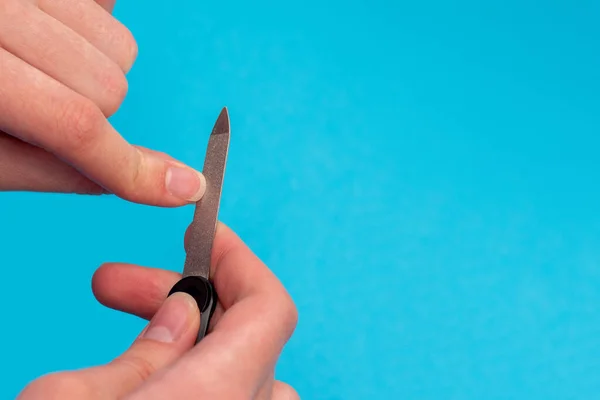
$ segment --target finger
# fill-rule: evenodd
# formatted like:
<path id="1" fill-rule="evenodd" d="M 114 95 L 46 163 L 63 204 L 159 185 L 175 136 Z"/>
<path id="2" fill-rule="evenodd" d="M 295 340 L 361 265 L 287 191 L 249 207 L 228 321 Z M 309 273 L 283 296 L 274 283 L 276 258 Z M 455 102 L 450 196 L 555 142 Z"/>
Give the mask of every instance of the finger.
<path id="1" fill-rule="evenodd" d="M 179 163 L 169 161 L 143 152 L 129 144 L 113 128 L 94 104 L 11 54 L 0 48 L 0 129 L 29 143 L 45 149 L 72 166 L 85 176 L 115 195 L 133 202 L 165 206 L 178 206 L 199 200 L 205 191 L 205 180 L 201 174 Z"/>
<path id="2" fill-rule="evenodd" d="M 162 303 L 176 282 L 181 278 L 181 274 L 171 271 L 146 267 L 123 263 L 106 263 L 97 270 L 92 279 L 92 289 L 95 296 L 100 303 L 107 307 L 138 316 L 145 319 L 151 318 Z M 214 276 L 219 268 L 220 262 L 233 246 L 238 246 L 240 241 L 234 233 L 223 224 L 219 222 L 213 245 L 211 260 L 210 274 Z M 225 293 L 221 294 L 218 290 L 219 302 L 223 298 L 228 300 L 228 304 L 233 303 L 234 297 L 225 295 L 231 290 L 224 287 Z M 185 241 L 189 244 L 189 227 L 185 234 Z M 235 274 L 235 271 L 229 271 L 229 274 Z M 214 321 L 217 316 L 215 311 Z"/>
<path id="3" fill-rule="evenodd" d="M 272 371 L 271 373 L 266 379 L 258 391 L 254 399 L 255 400 L 271 400 L 272 396 L 274 381 L 274 372 Z"/>
<path id="4" fill-rule="evenodd" d="M 181 278 L 180 274 L 170 271 L 119 263 L 108 263 L 103 265 L 97 270 L 92 279 L 92 289 L 95 296 L 100 303 L 107 307 L 138 316 L 145 319 L 150 319 L 156 312 L 175 283 Z"/>
<path id="5" fill-rule="evenodd" d="M 137 56 L 137 44 L 130 31 L 110 14 L 115 2 L 104 2 L 100 4 L 92 0 L 39 0 L 38 4 L 39 8 L 77 33 L 116 63 L 124 72 L 128 72 L 132 66 Z"/>
<path id="6" fill-rule="evenodd" d="M 116 2 L 116 0 L 96 0 L 97 3 L 107 11 L 111 13 L 112 13 L 113 10 Z"/>
<path id="7" fill-rule="evenodd" d="M 178 161 L 166 153 L 154 150 L 144 147 L 140 146 L 136 146 L 137 148 L 153 157 L 167 161 L 178 162 Z"/>
<path id="8" fill-rule="evenodd" d="M 192 297 L 184 293 L 178 293 L 169 297 L 160 308 L 147 327 L 128 350 L 109 364 L 81 371 L 81 378 L 97 388 L 104 395 L 99 398 L 121 398 L 139 386 L 155 372 L 171 364 L 186 351 L 194 345 L 200 321 L 200 314 L 195 301 Z"/>
<path id="9" fill-rule="evenodd" d="M 87 194 L 102 194 L 107 193 L 104 189 L 81 174 L 76 170 L 63 162 L 53 155 L 40 148 L 30 145 L 4 133 L 0 132 L 0 191 L 26 191 Z"/>
<path id="10" fill-rule="evenodd" d="M 99 302 L 107 307 L 134 315 L 149 320 L 156 312 L 175 283 L 181 278 L 180 274 L 174 272 L 128 264 L 118 263 L 108 263 L 101 266 L 94 275 L 92 281 L 92 291 Z M 209 331 L 212 329 L 224 312 L 221 304 L 218 302 L 210 322 Z"/>
<path id="11" fill-rule="evenodd" d="M 18 191 L 85 194 L 90 195 L 110 194 L 109 192 L 81 174 L 75 169 L 50 153 L 38 147 L 26 143 L 0 131 L 0 191 Z M 137 146 L 140 151 L 170 161 L 176 161 L 171 157 L 163 153 Z"/>
<path id="12" fill-rule="evenodd" d="M 92 290 L 97 300 L 104 306 L 121 311 L 147 319 L 152 317 L 164 300 L 176 282 L 181 279 L 181 274 L 172 271 L 152 268 L 123 263 L 105 263 L 94 273 L 92 280 Z M 236 242 L 237 238 L 229 233 L 229 229 L 219 222 L 213 245 L 211 258 L 210 275 L 214 276 L 219 261 L 231 245 L 232 241 Z M 184 240 L 189 246 L 189 227 L 184 236 Z M 144 148 L 160 157 L 170 157 L 161 153 L 150 150 Z M 212 320 L 216 320 L 217 314 L 223 312 L 217 308 Z"/>
<path id="13" fill-rule="evenodd" d="M 80 36 L 55 19 L 49 16 L 30 3 L 16 0 L 4 0 L 15 4 L 0 14 L 0 45 L 12 54 L 94 102 L 106 116 L 112 115 L 120 106 L 127 92 L 127 81 L 121 69 L 105 55 Z"/>
<path id="14" fill-rule="evenodd" d="M 300 400 L 300 397 L 296 391 L 289 385 L 283 382 L 279 381 L 275 381 L 273 387 L 271 398 L 273 400 Z"/>
<path id="15" fill-rule="evenodd" d="M 215 261 L 217 266 L 214 276 L 216 289 L 225 308 L 225 312 L 212 332 L 171 367 L 150 378 L 146 384 L 132 394 L 131 399 L 187 398 L 190 393 L 208 398 L 254 398 L 273 370 L 280 352 L 294 330 L 297 318 L 295 306 L 279 282 L 232 231 L 220 224 L 214 243 L 219 243 Z"/>

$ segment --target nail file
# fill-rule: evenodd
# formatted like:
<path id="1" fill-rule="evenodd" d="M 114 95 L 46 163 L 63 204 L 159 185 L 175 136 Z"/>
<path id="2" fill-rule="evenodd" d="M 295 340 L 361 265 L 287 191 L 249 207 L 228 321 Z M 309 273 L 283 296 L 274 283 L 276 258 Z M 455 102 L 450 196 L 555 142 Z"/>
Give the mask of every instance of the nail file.
<path id="1" fill-rule="evenodd" d="M 188 239 L 185 246 L 186 256 L 182 277 L 173 287 L 169 293 L 184 292 L 192 296 L 196 301 L 201 312 L 200 327 L 196 343 L 206 335 L 209 323 L 217 303 L 217 294 L 210 278 L 210 271 L 212 248 L 217 225 L 220 201 L 230 138 L 230 127 L 228 111 L 226 107 L 221 111 L 210 136 L 204 163 L 203 174 L 206 179 L 206 190 L 201 200 L 196 203 L 193 220 L 188 229 Z"/>

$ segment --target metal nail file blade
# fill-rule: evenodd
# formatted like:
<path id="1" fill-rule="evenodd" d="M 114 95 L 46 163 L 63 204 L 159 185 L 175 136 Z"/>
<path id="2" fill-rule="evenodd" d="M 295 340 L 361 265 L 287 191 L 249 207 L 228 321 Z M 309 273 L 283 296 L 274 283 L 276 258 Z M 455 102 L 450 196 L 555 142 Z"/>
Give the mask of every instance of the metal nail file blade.
<path id="1" fill-rule="evenodd" d="M 186 256 L 182 279 L 174 285 L 169 294 L 170 295 L 176 292 L 184 292 L 190 294 L 196 301 L 201 312 L 201 320 L 197 343 L 205 336 L 217 302 L 217 295 L 210 278 L 211 255 L 218 218 L 219 209 L 230 138 L 230 128 L 229 117 L 227 108 L 223 108 L 214 126 L 208 142 L 203 171 L 207 186 L 205 194 L 196 205 L 193 220 L 188 229 L 188 237 L 186 243 Z"/>

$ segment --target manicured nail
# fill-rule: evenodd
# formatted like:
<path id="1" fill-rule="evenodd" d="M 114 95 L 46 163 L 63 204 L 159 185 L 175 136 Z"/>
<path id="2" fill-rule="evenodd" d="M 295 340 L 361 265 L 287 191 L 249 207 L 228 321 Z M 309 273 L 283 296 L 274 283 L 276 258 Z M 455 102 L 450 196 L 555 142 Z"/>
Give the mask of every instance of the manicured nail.
<path id="1" fill-rule="evenodd" d="M 182 335 L 189 326 L 194 317 L 194 313 L 198 312 L 195 300 L 187 294 L 179 292 L 168 297 L 159 310 L 152 319 L 145 332 L 142 333 L 142 338 L 153 340 L 165 343 L 173 343 L 180 339 Z"/>
<path id="2" fill-rule="evenodd" d="M 168 191 L 174 196 L 187 201 L 195 202 L 201 199 L 206 189 L 206 181 L 203 175 L 189 168 L 171 165 L 166 172 L 166 186 Z"/>

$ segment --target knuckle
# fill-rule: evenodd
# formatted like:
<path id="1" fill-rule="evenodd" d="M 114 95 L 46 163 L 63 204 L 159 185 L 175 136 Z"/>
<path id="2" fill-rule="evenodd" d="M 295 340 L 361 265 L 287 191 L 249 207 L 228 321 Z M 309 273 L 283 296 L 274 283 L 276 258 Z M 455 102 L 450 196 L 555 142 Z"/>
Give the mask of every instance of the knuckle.
<path id="1" fill-rule="evenodd" d="M 63 107 L 62 111 L 58 116 L 59 132 L 62 138 L 62 146 L 64 151 L 73 151 L 75 152 L 84 150 L 89 147 L 95 138 L 95 134 L 99 129 L 104 120 L 104 116 L 97 106 L 92 102 L 86 99 L 82 100 L 77 99 L 66 103 Z"/>
<path id="2" fill-rule="evenodd" d="M 131 155 L 131 156 L 124 160 L 121 170 L 130 172 L 123 174 L 123 179 L 120 187 L 117 188 L 118 192 L 117 194 L 133 202 L 143 202 L 144 197 L 148 195 L 148 190 L 153 188 L 151 183 L 146 179 L 148 169 L 147 162 L 145 158 L 137 148 Z"/>
<path id="3" fill-rule="evenodd" d="M 281 314 L 280 319 L 282 324 L 286 330 L 288 338 L 292 335 L 296 328 L 298 321 L 299 315 L 298 310 L 295 304 L 290 296 L 286 294 L 284 299 L 281 300 Z"/>
<path id="4" fill-rule="evenodd" d="M 119 179 L 111 183 L 111 186 L 104 191 L 131 202 L 138 203 L 156 203 L 159 193 L 158 186 L 150 172 L 145 158 L 133 147 L 134 150 L 112 160 L 112 166 L 116 170 L 121 171 L 119 175 Z"/>
<path id="5" fill-rule="evenodd" d="M 131 355 L 127 355 L 115 359 L 113 362 L 114 365 L 120 365 L 124 367 L 134 378 L 140 382 L 144 382 L 155 372 L 157 368 L 148 360 L 140 356 Z"/>

